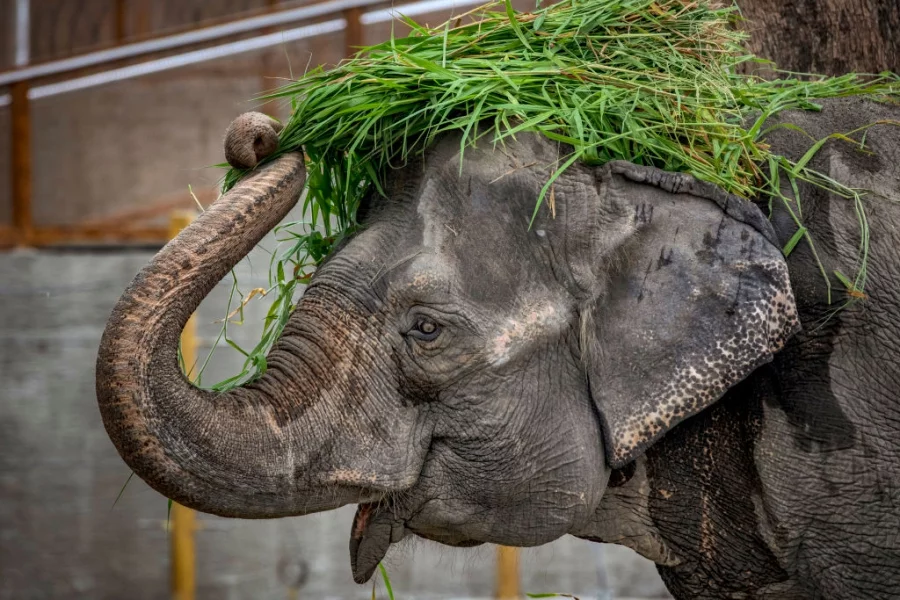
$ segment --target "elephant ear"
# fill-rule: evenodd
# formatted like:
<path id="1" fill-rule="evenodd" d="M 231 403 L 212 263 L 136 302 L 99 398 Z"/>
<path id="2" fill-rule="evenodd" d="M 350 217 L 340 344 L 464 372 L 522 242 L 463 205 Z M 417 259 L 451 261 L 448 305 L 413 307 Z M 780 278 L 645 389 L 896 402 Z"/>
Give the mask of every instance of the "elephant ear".
<path id="1" fill-rule="evenodd" d="M 589 244 L 594 255 L 595 295 L 582 312 L 582 346 L 588 365 L 589 385 L 603 424 L 608 464 L 614 468 L 625 466 L 679 422 L 710 406 L 730 388 L 772 357 L 800 327 L 785 260 L 769 223 L 754 203 L 729 195 L 719 188 L 688 176 L 617 161 L 598 169 L 599 223 Z"/>

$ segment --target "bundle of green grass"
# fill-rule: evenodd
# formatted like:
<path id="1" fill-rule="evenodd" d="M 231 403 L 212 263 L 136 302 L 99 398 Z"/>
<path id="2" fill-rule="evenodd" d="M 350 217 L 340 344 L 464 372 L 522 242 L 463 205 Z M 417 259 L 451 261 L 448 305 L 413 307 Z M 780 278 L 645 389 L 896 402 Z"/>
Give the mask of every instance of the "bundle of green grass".
<path id="1" fill-rule="evenodd" d="M 339 238 L 354 229 L 356 209 L 364 195 L 380 188 L 385 174 L 426 149 L 443 131 L 464 131 L 463 150 L 481 135 L 481 142 L 499 143 L 521 131 L 535 131 L 570 148 L 534 202 L 536 214 L 554 180 L 577 160 L 596 165 L 617 159 L 691 174 L 744 198 L 766 195 L 783 202 L 797 222 L 797 233 L 784 249 L 787 254 L 801 241 L 814 243 L 799 218 L 796 180 L 807 180 L 860 203 L 860 193 L 807 168 L 822 139 L 797 163 L 772 153 L 761 138 L 765 121 L 774 114 L 791 109 L 817 110 L 816 99 L 865 94 L 886 99 L 900 97 L 900 80 L 895 76 L 793 77 L 772 81 L 739 74 L 738 65 L 757 60 L 744 51 L 736 7 L 714 8 L 703 0 L 566 0 L 531 13 L 516 13 L 507 0 L 482 7 L 437 27 L 428 28 L 406 19 L 412 33 L 363 50 L 331 71 L 315 70 L 267 95 L 266 99 L 290 98 L 292 114 L 281 133 L 278 154 L 302 149 L 308 157 L 308 192 L 304 209 L 312 222 L 290 224 L 280 232 L 288 247 L 272 256 L 272 291 L 276 292 L 261 344 L 247 354 L 246 369 L 239 375 L 216 386 L 223 389 L 251 380 L 265 369 L 265 355 L 291 313 L 298 287 Z M 860 297 L 865 284 L 865 247 L 861 247 L 858 273 L 840 280 Z M 246 172 L 231 169 L 225 177 L 225 190 L 235 184 Z M 795 197 L 787 198 L 780 189 L 783 181 L 791 181 Z M 862 239 L 868 239 L 861 216 Z"/>

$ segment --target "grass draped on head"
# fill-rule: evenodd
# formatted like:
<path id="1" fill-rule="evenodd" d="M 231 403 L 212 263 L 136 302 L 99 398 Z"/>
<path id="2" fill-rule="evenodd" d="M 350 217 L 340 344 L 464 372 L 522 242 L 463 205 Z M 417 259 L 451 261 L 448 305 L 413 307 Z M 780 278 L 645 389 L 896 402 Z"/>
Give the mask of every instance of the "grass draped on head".
<path id="1" fill-rule="evenodd" d="M 291 312 L 297 287 L 342 235 L 353 230 L 358 202 L 373 188 L 380 192 L 383 175 L 426 149 L 443 131 L 463 130 L 462 150 L 479 136 L 494 144 L 521 131 L 537 131 L 566 149 L 536 201 L 535 215 L 555 178 L 576 161 L 599 165 L 615 158 L 690 174 L 746 198 L 763 194 L 783 202 L 797 223 L 797 233 L 785 248 L 786 255 L 802 240 L 813 241 L 801 222 L 796 180 L 806 180 L 847 197 L 859 204 L 861 233 L 860 258 L 854 278 L 836 274 L 852 295 L 863 296 L 868 233 L 858 192 L 807 168 L 812 153 L 795 163 L 771 152 L 761 139 L 766 118 L 788 109 L 817 110 L 816 99 L 857 95 L 898 98 L 900 79 L 894 76 L 793 77 L 771 81 L 738 74 L 737 65 L 754 60 L 741 46 L 745 36 L 736 27 L 736 7 L 713 8 L 705 0 L 565 0 L 532 13 L 516 13 L 507 0 L 482 7 L 437 27 L 427 28 L 405 18 L 412 34 L 367 48 L 330 71 L 317 69 L 265 96 L 266 100 L 290 98 L 292 113 L 280 134 L 280 147 L 268 161 L 283 153 L 303 149 L 308 159 L 308 187 L 304 210 L 312 221 L 283 228 L 289 247 L 272 257 L 272 288 L 277 291 L 261 343 L 248 353 L 244 372 L 216 387 L 228 388 L 258 376 L 265 368 L 265 356 Z M 224 189 L 230 189 L 246 172 L 232 168 L 225 177 Z M 793 194 L 782 193 L 782 183 L 790 181 Z"/>

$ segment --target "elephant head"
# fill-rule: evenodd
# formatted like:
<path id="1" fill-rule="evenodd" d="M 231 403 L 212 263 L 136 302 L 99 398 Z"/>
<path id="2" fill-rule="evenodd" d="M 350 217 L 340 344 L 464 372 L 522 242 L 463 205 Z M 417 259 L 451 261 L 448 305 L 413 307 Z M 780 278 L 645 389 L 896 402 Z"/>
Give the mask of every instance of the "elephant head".
<path id="1" fill-rule="evenodd" d="M 177 349 L 180 330 L 204 296 L 294 205 L 305 181 L 302 156 L 289 153 L 258 169 L 207 210 L 140 273 L 115 307 L 102 341 L 97 366 L 97 395 L 106 429 L 127 464 L 155 489 L 186 506 L 225 516 L 255 518 L 301 515 L 359 503 L 351 534 L 351 559 L 356 580 L 367 580 L 391 543 L 410 533 L 455 546 L 490 542 L 521 546 L 538 545 L 586 527 L 597 510 L 613 469 L 625 467 L 675 424 L 703 409 L 779 350 L 798 325 L 785 262 L 767 220 L 754 205 L 687 176 L 616 161 L 599 168 L 575 164 L 560 177 L 532 223 L 535 200 L 559 160 L 560 147 L 536 134 L 521 134 L 501 147 L 473 146 L 460 155 L 460 135 L 447 134 L 419 160 L 389 174 L 384 198 L 373 193 L 359 209 L 360 230 L 319 267 L 270 355 L 265 375 L 250 385 L 222 394 L 194 388 L 178 368 Z M 260 116 L 243 116 L 231 126 L 226 143 L 233 164 L 250 167 L 273 148 L 274 129 Z"/>

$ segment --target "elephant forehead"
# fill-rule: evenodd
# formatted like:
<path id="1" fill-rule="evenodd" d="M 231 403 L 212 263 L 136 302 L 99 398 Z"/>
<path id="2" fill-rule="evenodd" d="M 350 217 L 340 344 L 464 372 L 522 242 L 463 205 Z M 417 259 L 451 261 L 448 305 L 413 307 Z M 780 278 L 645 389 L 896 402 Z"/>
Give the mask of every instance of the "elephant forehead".
<path id="1" fill-rule="evenodd" d="M 414 292 L 423 293 L 447 293 L 450 289 L 457 276 L 456 270 L 444 255 L 435 253 L 433 249 L 426 247 L 413 253 L 413 257 L 406 262 L 406 266 L 397 279 L 398 287 Z"/>
<path id="2" fill-rule="evenodd" d="M 437 250 L 444 249 L 449 237 L 454 236 L 457 232 L 449 225 L 451 218 L 451 214 L 448 190 L 436 179 L 429 178 L 424 183 L 423 188 L 416 207 L 416 211 L 421 221 L 422 227 L 422 234 L 421 243 L 424 247 Z"/>

